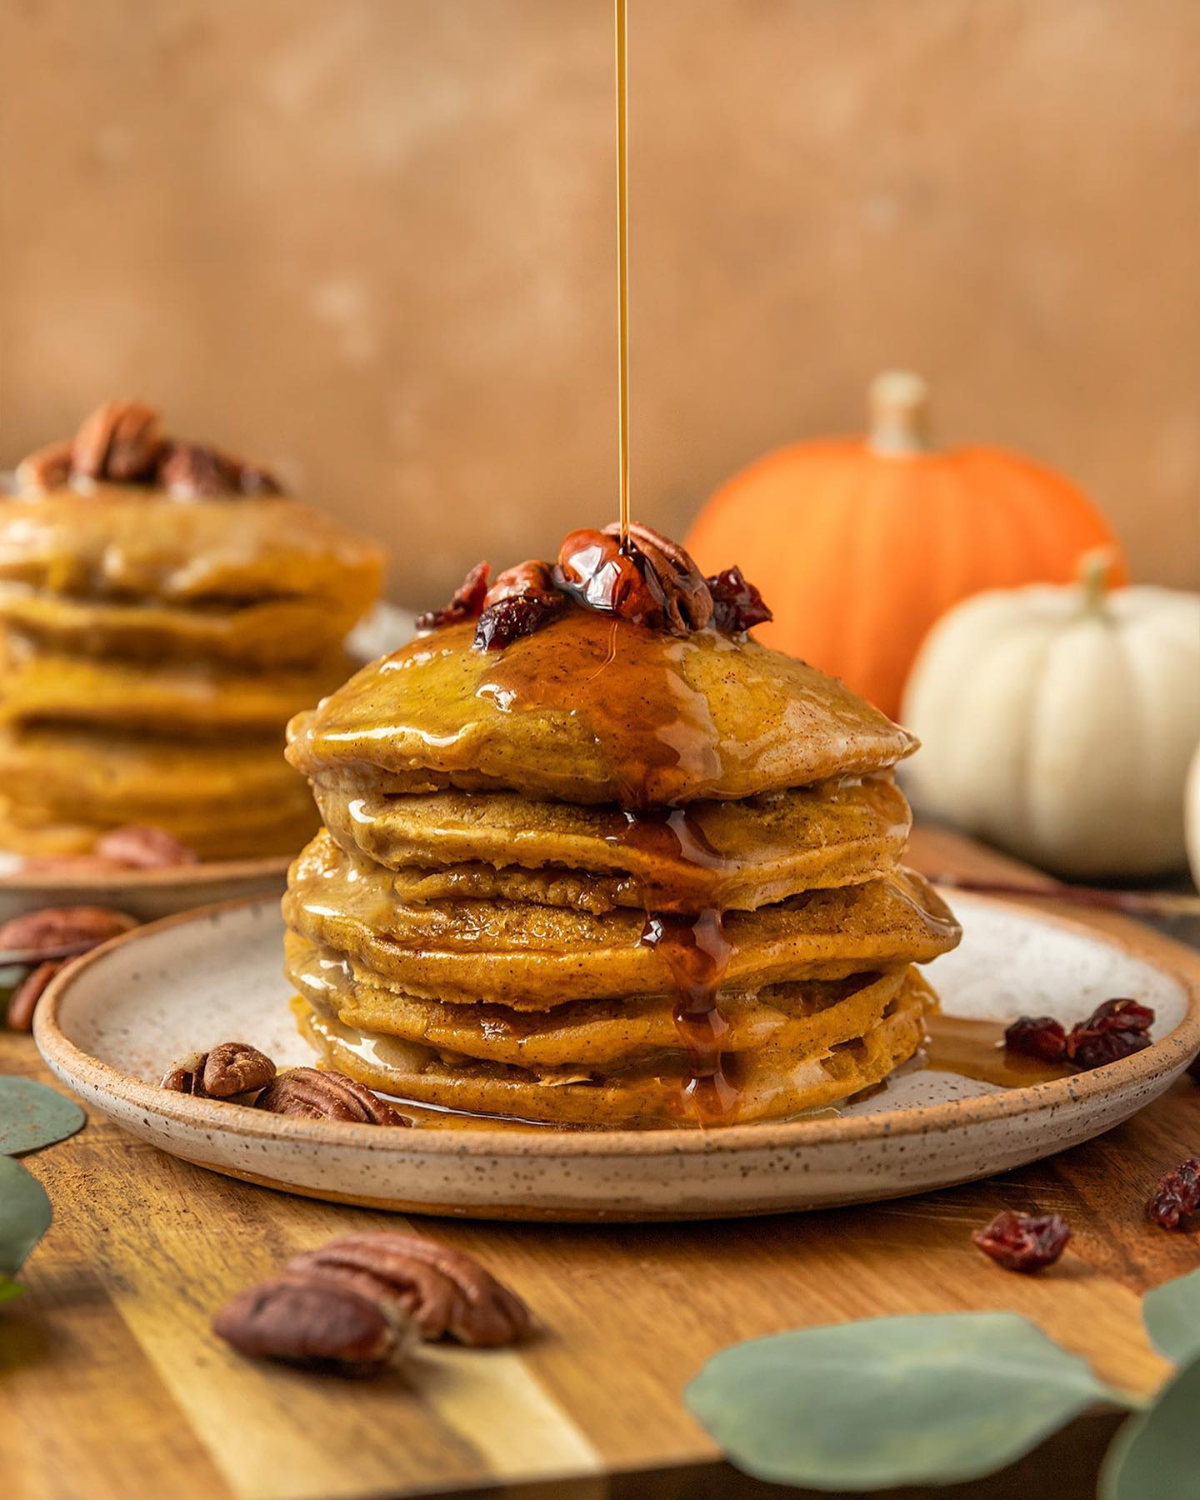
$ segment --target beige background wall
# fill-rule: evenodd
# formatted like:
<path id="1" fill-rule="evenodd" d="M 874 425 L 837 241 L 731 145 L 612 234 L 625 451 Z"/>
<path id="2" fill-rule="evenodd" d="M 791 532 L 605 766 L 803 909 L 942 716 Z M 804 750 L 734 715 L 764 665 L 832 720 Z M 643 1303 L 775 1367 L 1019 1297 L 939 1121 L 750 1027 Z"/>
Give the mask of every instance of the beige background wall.
<path id="1" fill-rule="evenodd" d="M 159 399 L 176 431 L 223 442 L 274 462 L 292 483 L 392 542 L 396 596 L 431 603 L 481 554 L 502 562 L 552 547 L 568 526 L 611 515 L 615 503 L 610 0 L 0 0 L 0 464 L 71 427 L 84 408 L 113 392 Z M 935 382 L 940 434 L 1008 442 L 1065 468 L 1090 488 L 1116 521 L 1142 576 L 1200 585 L 1200 201 L 1197 196 L 1200 5 L 1175 0 L 631 0 L 635 497 L 644 519 L 677 530 L 712 485 L 758 451 L 799 435 L 858 426 L 862 384 L 878 366 L 909 363 Z"/>

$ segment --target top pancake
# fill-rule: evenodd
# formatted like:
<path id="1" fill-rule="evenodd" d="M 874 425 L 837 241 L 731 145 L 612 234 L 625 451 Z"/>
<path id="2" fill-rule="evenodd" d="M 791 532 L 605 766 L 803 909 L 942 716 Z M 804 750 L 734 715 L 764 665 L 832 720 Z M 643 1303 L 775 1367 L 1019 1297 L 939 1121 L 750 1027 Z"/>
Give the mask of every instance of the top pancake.
<path id="1" fill-rule="evenodd" d="M 558 620 L 496 652 L 473 649 L 473 622 L 438 629 L 364 669 L 314 711 L 299 715 L 289 728 L 289 759 L 308 776 L 322 780 L 342 771 L 376 792 L 418 792 L 453 786 L 468 790 L 510 789 L 527 795 L 587 804 L 610 803 L 628 807 L 676 805 L 703 798 L 741 798 L 884 768 L 912 753 L 917 741 L 840 683 L 806 664 L 747 639 L 733 639 L 710 629 L 675 638 L 599 612 L 571 607 Z"/>
<path id="2" fill-rule="evenodd" d="M 377 593 L 384 558 L 378 545 L 347 532 L 332 519 L 300 502 L 276 496 L 230 497 L 178 500 L 152 489 L 101 484 L 86 493 L 68 490 L 0 500 L 0 582 L 23 584 L 53 593 L 92 598 L 140 598 L 177 603 L 298 597 L 369 603 Z"/>

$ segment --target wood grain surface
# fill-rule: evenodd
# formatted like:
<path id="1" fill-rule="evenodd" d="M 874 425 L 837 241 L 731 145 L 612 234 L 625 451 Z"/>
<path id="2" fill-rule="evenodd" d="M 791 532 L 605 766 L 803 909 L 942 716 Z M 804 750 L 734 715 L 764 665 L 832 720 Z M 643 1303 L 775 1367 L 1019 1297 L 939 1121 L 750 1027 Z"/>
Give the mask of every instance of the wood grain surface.
<path id="1" fill-rule="evenodd" d="M 418 1220 L 410 1227 L 474 1252 L 527 1299 L 539 1321 L 538 1337 L 518 1353 L 425 1349 L 408 1369 L 380 1380 L 351 1382 L 239 1359 L 208 1332 L 212 1311 L 235 1290 L 270 1273 L 288 1254 L 353 1228 L 396 1226 L 396 1217 L 293 1198 L 226 1179 L 164 1156 L 99 1118 L 73 1139 L 25 1159 L 53 1198 L 56 1223 L 23 1272 L 29 1293 L 0 1310 L 0 1488 L 6 1500 L 311 1500 L 487 1492 L 578 1500 L 788 1495 L 733 1474 L 681 1405 L 680 1390 L 710 1354 L 731 1342 L 800 1325 L 919 1310 L 1014 1308 L 1090 1359 L 1102 1378 L 1149 1392 L 1166 1371 L 1140 1328 L 1139 1293 L 1200 1263 L 1196 1236 L 1161 1232 L 1142 1217 L 1145 1197 L 1159 1173 L 1200 1148 L 1200 1090 L 1187 1078 L 1131 1122 L 1063 1156 L 981 1184 L 871 1207 L 752 1221 L 668 1226 L 567 1227 Z M 1089 1495 L 1112 1418 L 1089 1416 L 1006 1475 L 939 1495 Z M 1026 1279 L 997 1270 L 972 1247 L 968 1232 L 1005 1206 L 1064 1212 L 1076 1234 L 1059 1268 Z M 1009 875 L 1018 867 L 944 832 L 923 829 L 914 840 L 913 862 L 928 871 Z M 28 1036 L 0 1036 L 0 1070 L 49 1080 Z M 1200 978 L 1200 955 L 1159 938 L 1175 967 Z M 1072 914 L 1109 929 L 1132 924 L 1091 911 Z"/>

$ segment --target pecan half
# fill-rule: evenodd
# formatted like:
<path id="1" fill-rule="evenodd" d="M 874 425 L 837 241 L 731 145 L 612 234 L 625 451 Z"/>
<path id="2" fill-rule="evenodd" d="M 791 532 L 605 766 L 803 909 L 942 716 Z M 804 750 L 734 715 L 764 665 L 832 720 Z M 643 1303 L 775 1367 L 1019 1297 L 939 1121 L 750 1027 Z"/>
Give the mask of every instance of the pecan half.
<path id="1" fill-rule="evenodd" d="M 138 400 L 118 399 L 105 403 L 90 414 L 78 429 L 72 445 L 72 474 L 80 477 L 128 482 L 146 478 L 154 469 L 163 440 L 159 414 L 154 408 Z"/>
<path id="2" fill-rule="evenodd" d="M 661 593 L 666 628 L 673 634 L 682 635 L 709 625 L 713 615 L 713 600 L 709 585 L 686 549 L 648 526 L 634 522 L 629 525 L 629 540 L 641 562 L 647 581 Z M 619 522 L 605 528 L 606 534 L 620 537 Z"/>
<path id="3" fill-rule="evenodd" d="M 159 457 L 156 476 L 158 484 L 176 499 L 187 499 L 221 496 L 237 489 L 236 477 L 227 462 L 214 448 L 195 443 L 172 441 L 164 447 Z"/>
<path id="4" fill-rule="evenodd" d="M 557 587 L 586 607 L 655 628 L 662 628 L 665 620 L 660 590 L 648 580 L 644 569 L 639 566 L 633 552 L 622 551 L 618 537 L 592 528 L 583 528 L 568 534 L 561 544 L 553 576 Z"/>
<path id="5" fill-rule="evenodd" d="M 448 604 L 442 608 L 419 614 L 414 625 L 418 631 L 432 630 L 478 617 L 482 611 L 490 577 L 490 564 L 486 561 L 481 561 L 470 570 Z"/>
<path id="6" fill-rule="evenodd" d="M 260 1094 L 255 1107 L 276 1113 L 313 1119 L 405 1127 L 410 1123 L 363 1085 L 336 1072 L 299 1067 L 278 1075 Z"/>
<path id="7" fill-rule="evenodd" d="M 374 1375 L 401 1358 L 407 1343 L 405 1327 L 386 1304 L 329 1279 L 288 1274 L 241 1291 L 215 1314 L 212 1326 L 217 1335 L 243 1354 L 321 1368 L 333 1367 L 346 1374 Z"/>
<path id="8" fill-rule="evenodd" d="M 286 1271 L 330 1278 L 364 1293 L 374 1286 L 376 1295 L 391 1303 L 405 1317 L 412 1320 L 423 1340 L 435 1340 L 448 1336 L 470 1347 L 498 1347 L 515 1343 L 527 1335 L 532 1322 L 525 1303 L 470 1256 L 436 1241 L 386 1231 L 348 1234 L 317 1249 L 301 1253 L 288 1262 Z"/>
<path id="9" fill-rule="evenodd" d="M 78 947 L 81 953 L 137 926 L 136 919 L 125 913 L 107 908 L 94 906 L 75 906 L 45 909 L 23 914 L 0 925 L 0 949 L 50 953 L 65 948 Z"/>
<path id="10" fill-rule="evenodd" d="M 131 824 L 109 830 L 98 839 L 95 845 L 95 855 L 133 869 L 161 869 L 196 863 L 198 857 L 195 852 L 165 830 L 155 827 Z"/>
<path id="11" fill-rule="evenodd" d="M 276 1076 L 276 1067 L 271 1059 L 246 1042 L 224 1042 L 208 1051 L 189 1054 L 172 1065 L 161 1082 L 163 1088 L 199 1097 L 226 1099 L 265 1088 Z"/>
<path id="12" fill-rule="evenodd" d="M 37 1004 L 50 982 L 64 966 L 65 960 L 43 962 L 28 972 L 12 993 L 7 1006 L 6 1023 L 10 1031 L 31 1032 Z"/>
<path id="13" fill-rule="evenodd" d="M 47 445 L 26 456 L 17 466 L 15 473 L 18 489 L 22 491 L 48 491 L 65 486 L 71 477 L 72 444 L 69 440 Z"/>

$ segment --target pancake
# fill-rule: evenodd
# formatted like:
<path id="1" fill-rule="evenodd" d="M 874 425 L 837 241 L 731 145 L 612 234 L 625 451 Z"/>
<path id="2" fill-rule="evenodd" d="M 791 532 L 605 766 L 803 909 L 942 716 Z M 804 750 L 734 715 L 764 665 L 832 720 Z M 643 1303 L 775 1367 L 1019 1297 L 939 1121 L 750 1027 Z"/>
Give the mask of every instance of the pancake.
<path id="1" fill-rule="evenodd" d="M 92 811 L 83 804 L 31 804 L 0 797 L 0 847 L 27 856 L 62 858 L 91 854 L 100 835 L 115 827 L 136 823 L 159 827 L 181 841 L 203 861 L 288 856 L 310 836 L 318 820 L 313 806 L 243 807 L 231 803 L 212 809 L 154 807 L 125 817 L 89 818 L 83 815 Z"/>
<path id="2" fill-rule="evenodd" d="M 502 901 L 450 901 L 406 906 L 396 898 L 391 871 L 347 854 L 323 831 L 292 865 L 283 910 L 288 924 L 312 942 L 340 950 L 419 996 L 456 1000 L 495 1000 L 523 1009 L 546 1009 L 565 1000 L 673 992 L 678 985 L 665 948 L 640 941 L 647 922 L 640 911 L 619 908 L 600 917 L 578 909 Z M 724 920 L 724 938 L 732 947 L 722 986 L 752 988 L 783 981 L 813 978 L 837 979 L 862 970 L 889 969 L 934 958 L 958 942 L 958 926 L 933 889 L 914 872 L 898 870 L 886 878 L 851 887 L 811 891 L 757 911 L 730 911 Z"/>
<path id="3" fill-rule="evenodd" d="M 734 802 L 705 801 L 656 817 L 638 819 L 616 809 L 531 800 L 514 793 L 473 794 L 454 790 L 410 796 L 389 796 L 343 785 L 313 787 L 325 823 L 340 847 L 405 875 L 395 888 L 406 902 L 420 902 L 460 896 L 548 899 L 515 892 L 517 870 L 581 870 L 608 877 L 607 884 L 595 880 L 579 893 L 582 909 L 605 910 L 614 905 L 667 905 L 673 909 L 752 908 L 784 899 L 802 890 L 856 883 L 885 875 L 902 853 L 911 821 L 907 803 L 886 772 Z M 600 887 L 599 905 L 586 904 Z"/>
<path id="4" fill-rule="evenodd" d="M 781 653 L 707 628 L 679 638 L 587 609 L 569 608 L 555 620 L 497 652 L 473 650 L 474 623 L 444 627 L 363 669 L 315 710 L 300 715 L 289 728 L 289 757 L 308 776 L 324 785 L 330 773 L 349 769 L 379 792 L 418 792 L 452 786 L 467 790 L 504 789 L 591 806 L 606 803 L 636 808 L 685 804 L 702 798 L 743 798 L 890 767 L 917 748 L 913 738 L 833 678 Z"/>
<path id="5" fill-rule="evenodd" d="M 349 601 L 282 597 L 260 602 L 173 606 L 148 601 L 126 602 L 72 598 L 11 584 L 0 586 L 0 623 L 55 653 L 127 657 L 149 662 L 203 660 L 261 668 L 298 665 L 329 654 L 330 646 L 350 632 L 361 610 Z"/>
<path id="6" fill-rule="evenodd" d="M 696 1124 L 688 1108 L 689 1062 L 683 1050 L 665 1050 L 623 1069 L 541 1071 L 477 1061 L 389 1037 L 366 1033 L 315 1011 L 304 998 L 296 997 L 292 1005 L 301 1031 L 326 1065 L 386 1094 L 438 1108 L 559 1125 L 649 1128 Z M 880 1082 L 916 1052 L 925 1037 L 925 1016 L 936 1004 L 926 983 L 910 969 L 901 976 L 901 987 L 880 1018 L 860 1036 L 832 1047 L 822 1055 L 780 1057 L 770 1049 L 738 1055 L 730 1067 L 738 1092 L 737 1123 L 783 1118 L 833 1104 Z"/>
<path id="7" fill-rule="evenodd" d="M 68 489 L 0 500 L 0 581 L 22 584 L 51 594 L 93 599 L 146 599 L 178 603 L 308 598 L 339 603 L 358 617 L 378 594 L 384 556 L 378 544 L 346 532 L 334 519 L 303 503 L 278 496 L 201 498 L 178 501 L 147 487 L 98 484 L 83 493 Z"/>
<path id="8" fill-rule="evenodd" d="M 165 437 L 156 412 L 139 402 L 116 401 L 91 412 L 72 442 L 50 445 L 17 466 L 21 494 L 0 499 L 0 843 L 23 854 L 88 855 L 106 830 L 133 822 L 168 831 L 203 859 L 227 859 L 296 853 L 318 822 L 311 795 L 282 757 L 286 722 L 343 681 L 350 667 L 341 641 L 375 600 L 382 571 L 383 551 L 307 505 L 282 497 L 268 472 L 207 446 Z"/>
<path id="9" fill-rule="evenodd" d="M 410 995 L 334 950 L 318 948 L 293 932 L 285 939 L 285 973 L 302 997 L 320 1014 L 360 1030 L 488 1061 L 537 1069 L 610 1064 L 680 1047 L 671 998 L 659 995 L 565 1003 L 545 1012 L 520 1011 L 496 1004 L 457 1005 Z M 755 993 L 723 989 L 720 1004 L 729 1027 L 722 1044 L 730 1054 L 770 1047 L 795 1055 L 822 1055 L 832 1047 L 858 1036 L 877 1021 L 902 988 L 905 970 L 885 975 L 856 975 L 843 980 L 769 986 Z"/>
<path id="10" fill-rule="evenodd" d="M 97 658 L 45 652 L 16 640 L 11 633 L 4 638 L 0 652 L 0 726 L 50 723 L 107 726 L 120 733 L 135 729 L 184 736 L 220 737 L 233 730 L 257 735 L 280 727 L 300 705 L 312 704 L 344 678 L 348 660 L 339 650 L 311 667 L 270 672 L 240 671 L 224 665 L 166 664 L 149 671 L 144 665 L 116 658 Z"/>
<path id="11" fill-rule="evenodd" d="M 262 809 L 314 812 L 305 784 L 284 761 L 276 736 L 217 744 L 55 727 L 0 732 L 0 785 L 8 795 L 26 803 L 49 803 L 121 822 L 135 821 L 148 810 L 193 809 L 200 814 L 215 808 L 238 806 L 247 817 Z"/>

